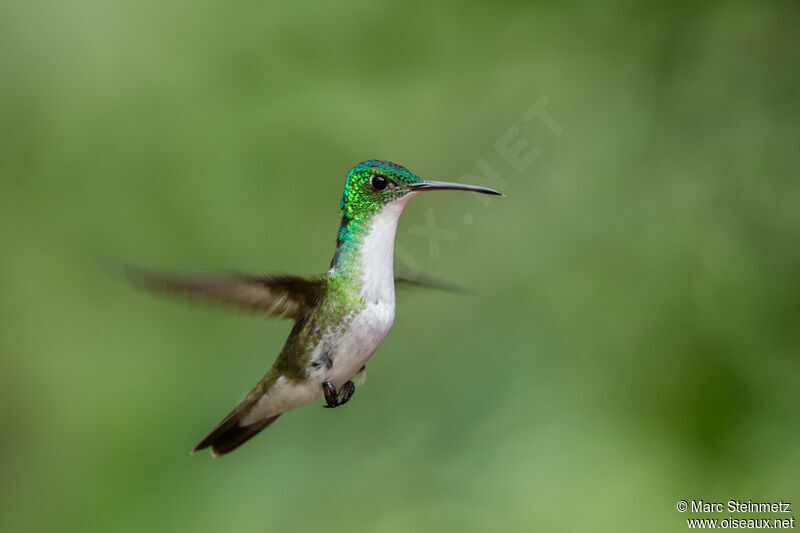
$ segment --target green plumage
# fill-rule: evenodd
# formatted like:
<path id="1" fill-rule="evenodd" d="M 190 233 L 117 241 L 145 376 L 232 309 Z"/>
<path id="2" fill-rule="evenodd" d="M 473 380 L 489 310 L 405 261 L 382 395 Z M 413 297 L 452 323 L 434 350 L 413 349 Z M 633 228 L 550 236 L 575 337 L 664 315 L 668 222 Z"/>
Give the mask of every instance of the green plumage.
<path id="1" fill-rule="evenodd" d="M 337 234 L 336 249 L 329 271 L 324 275 L 308 278 L 293 276 L 231 276 L 207 278 L 190 278 L 153 273 L 138 269 L 129 271 L 131 281 L 142 288 L 212 300 L 247 310 L 294 319 L 295 324 L 274 364 L 239 405 L 198 444 L 194 451 L 210 447 L 215 456 L 230 452 L 272 423 L 282 413 L 310 402 L 324 394 L 330 408 L 347 401 L 355 390 L 351 380 L 382 341 L 394 320 L 394 284 L 392 258 L 397 220 L 408 199 L 398 202 L 404 196 L 426 190 L 457 189 L 493 194 L 500 194 L 488 188 L 422 180 L 402 166 L 385 161 L 370 160 L 357 165 L 349 172 L 340 204 L 341 223 Z M 348 391 L 345 397 L 335 392 L 334 383 Z"/>

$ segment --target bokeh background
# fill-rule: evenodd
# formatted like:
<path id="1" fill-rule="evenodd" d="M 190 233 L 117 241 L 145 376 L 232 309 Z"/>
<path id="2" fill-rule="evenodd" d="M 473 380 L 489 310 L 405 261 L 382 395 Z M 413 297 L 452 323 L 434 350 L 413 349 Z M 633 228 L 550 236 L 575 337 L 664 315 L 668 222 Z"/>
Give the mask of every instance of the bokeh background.
<path id="1" fill-rule="evenodd" d="M 676 2 L 661 7 L 633 2 L 353 2 L 1 1 L 0 6 L 0 406 L 0 530 L 21 531 L 682 531 L 687 517 L 674 509 L 678 499 L 786 501 L 800 507 L 800 346 L 799 15 L 797 2 Z M 263 374 L 287 336 L 291 324 L 175 302 L 134 291 L 97 266 L 98 257 L 175 270 L 316 273 L 327 269 L 338 223 L 337 207 L 347 169 L 368 157 L 394 160 L 426 177 L 501 186 L 508 197 L 489 201 L 467 194 L 430 193 L 411 202 L 398 229 L 398 263 L 472 289 L 471 296 L 414 289 L 400 291 L 395 327 L 368 367 L 368 380 L 346 408 L 329 411 L 314 405 L 290 414 L 229 458 L 187 454 Z M 497 150 L 498 139 L 536 156 L 517 169 Z M 525 120 L 525 111 L 544 101 L 551 120 Z"/>

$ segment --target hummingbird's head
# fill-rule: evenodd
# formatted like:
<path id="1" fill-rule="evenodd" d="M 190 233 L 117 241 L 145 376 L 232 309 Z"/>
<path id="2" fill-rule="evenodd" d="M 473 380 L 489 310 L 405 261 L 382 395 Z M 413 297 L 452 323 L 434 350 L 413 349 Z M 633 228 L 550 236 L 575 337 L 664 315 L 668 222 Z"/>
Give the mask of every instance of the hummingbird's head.
<path id="1" fill-rule="evenodd" d="M 340 208 L 344 216 L 348 218 L 356 218 L 364 215 L 369 216 L 380 210 L 383 206 L 411 193 L 410 185 L 423 181 L 406 168 L 391 162 L 378 160 L 369 160 L 361 163 L 352 168 L 347 177 Z"/>
<path id="2" fill-rule="evenodd" d="M 340 207 L 343 216 L 349 219 L 372 215 L 386 205 L 405 197 L 410 194 L 431 190 L 466 190 L 489 194 L 502 195 L 497 191 L 490 188 L 427 180 L 423 180 L 401 165 L 381 160 L 367 160 L 353 167 L 348 174 Z"/>
<path id="3" fill-rule="evenodd" d="M 330 268 L 335 269 L 341 258 L 347 256 L 346 251 L 359 246 L 359 237 L 373 230 L 377 223 L 383 242 L 388 242 L 390 247 L 371 251 L 373 255 L 391 258 L 395 233 L 399 217 L 408 201 L 419 192 L 431 190 L 466 190 L 488 194 L 501 195 L 498 191 L 489 188 L 428 180 L 423 180 L 405 168 L 397 164 L 380 160 L 367 160 L 353 167 L 348 174 L 340 206 L 342 219 L 337 237 L 337 249 Z"/>

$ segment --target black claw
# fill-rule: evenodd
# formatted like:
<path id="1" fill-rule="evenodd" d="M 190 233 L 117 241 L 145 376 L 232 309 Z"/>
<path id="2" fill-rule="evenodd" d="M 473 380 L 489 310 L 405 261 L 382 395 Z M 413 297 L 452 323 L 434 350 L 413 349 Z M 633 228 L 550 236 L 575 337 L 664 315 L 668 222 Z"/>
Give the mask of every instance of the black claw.
<path id="1" fill-rule="evenodd" d="M 339 405 L 337 392 L 335 388 L 330 380 L 325 380 L 322 385 L 324 393 L 325 398 L 327 405 L 322 406 L 328 408 L 333 408 Z"/>
<path id="2" fill-rule="evenodd" d="M 339 399 L 339 406 L 343 405 L 349 401 L 353 394 L 355 390 L 355 386 L 352 381 L 347 381 L 343 386 L 341 391 L 341 395 Z"/>

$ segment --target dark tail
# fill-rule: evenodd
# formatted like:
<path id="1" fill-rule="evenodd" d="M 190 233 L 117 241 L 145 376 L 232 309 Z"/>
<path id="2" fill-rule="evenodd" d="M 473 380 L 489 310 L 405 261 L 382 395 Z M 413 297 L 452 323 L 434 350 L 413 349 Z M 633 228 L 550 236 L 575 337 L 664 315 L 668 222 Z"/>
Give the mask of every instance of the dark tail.
<path id="1" fill-rule="evenodd" d="M 256 403 L 260 396 L 250 394 L 193 449 L 191 454 L 210 447 L 213 457 L 219 457 L 233 451 L 275 421 L 280 415 L 263 419 L 248 425 L 240 425 L 241 420 L 246 416 L 252 406 Z"/>

